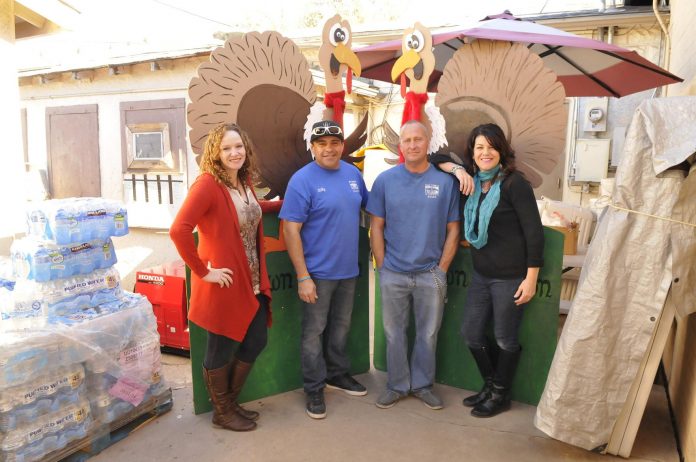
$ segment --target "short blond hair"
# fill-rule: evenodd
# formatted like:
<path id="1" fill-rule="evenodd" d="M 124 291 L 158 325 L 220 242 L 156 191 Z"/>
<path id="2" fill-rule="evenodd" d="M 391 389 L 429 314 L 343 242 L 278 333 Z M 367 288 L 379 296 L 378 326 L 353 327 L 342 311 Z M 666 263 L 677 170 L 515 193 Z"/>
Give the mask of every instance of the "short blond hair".
<path id="1" fill-rule="evenodd" d="M 427 139 L 430 140 L 431 136 L 430 130 L 428 126 L 419 120 L 412 119 L 408 121 L 407 121 L 401 126 L 399 134 L 400 138 L 403 134 L 403 130 L 408 126 L 412 126 L 413 125 L 418 126 L 422 128 L 425 134 Z"/>

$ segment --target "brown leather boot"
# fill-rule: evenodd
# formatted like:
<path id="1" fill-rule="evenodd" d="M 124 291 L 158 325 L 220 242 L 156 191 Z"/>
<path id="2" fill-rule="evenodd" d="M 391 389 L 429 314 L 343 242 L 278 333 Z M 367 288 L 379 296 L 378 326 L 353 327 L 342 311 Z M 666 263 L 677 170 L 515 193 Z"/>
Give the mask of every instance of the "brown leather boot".
<path id="1" fill-rule="evenodd" d="M 256 421 L 260 416 L 258 412 L 246 409 L 238 404 L 237 399 L 246 381 L 252 367 L 254 363 L 247 363 L 235 358 L 231 364 L 229 387 L 230 398 L 232 403 L 233 408 L 237 413 L 250 420 Z"/>
<path id="2" fill-rule="evenodd" d="M 214 426 L 234 431 L 248 431 L 256 429 L 256 423 L 235 412 L 232 405 L 233 401 L 228 390 L 229 376 L 231 363 L 219 368 L 209 370 L 203 367 L 203 375 L 208 392 L 213 405 L 213 415 L 212 422 Z"/>

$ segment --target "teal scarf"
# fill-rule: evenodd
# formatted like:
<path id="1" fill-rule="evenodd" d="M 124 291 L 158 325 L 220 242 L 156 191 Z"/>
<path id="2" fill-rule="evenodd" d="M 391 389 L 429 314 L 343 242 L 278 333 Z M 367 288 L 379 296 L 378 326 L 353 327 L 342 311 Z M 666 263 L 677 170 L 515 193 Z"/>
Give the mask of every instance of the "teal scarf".
<path id="1" fill-rule="evenodd" d="M 465 205 L 464 212 L 464 228 L 466 240 L 478 250 L 486 245 L 488 237 L 488 228 L 491 216 L 499 201 L 501 180 L 496 180 L 491 186 L 478 211 L 478 235 L 475 228 L 477 210 L 482 192 L 481 181 L 488 181 L 494 178 L 500 170 L 500 164 L 493 169 L 488 171 L 480 171 L 474 175 L 475 191 L 468 199 Z"/>

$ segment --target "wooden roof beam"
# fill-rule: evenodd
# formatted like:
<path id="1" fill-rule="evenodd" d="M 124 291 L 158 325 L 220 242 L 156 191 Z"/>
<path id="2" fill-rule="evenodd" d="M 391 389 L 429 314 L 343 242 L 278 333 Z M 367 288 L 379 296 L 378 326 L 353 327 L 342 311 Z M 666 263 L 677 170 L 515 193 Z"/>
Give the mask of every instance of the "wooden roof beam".
<path id="1" fill-rule="evenodd" d="M 46 24 L 46 18 L 37 13 L 21 4 L 15 1 L 14 4 L 14 9 L 15 15 L 33 26 L 40 29 Z"/>

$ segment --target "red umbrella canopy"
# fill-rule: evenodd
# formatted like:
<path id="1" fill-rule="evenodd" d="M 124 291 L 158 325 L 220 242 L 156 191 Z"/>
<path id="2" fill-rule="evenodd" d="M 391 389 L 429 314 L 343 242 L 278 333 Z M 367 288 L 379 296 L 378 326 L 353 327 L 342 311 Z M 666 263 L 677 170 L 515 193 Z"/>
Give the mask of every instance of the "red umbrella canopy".
<path id="1" fill-rule="evenodd" d="M 435 60 L 435 68 L 430 78 L 429 91 L 435 92 L 444 67 L 457 50 L 473 39 L 486 39 L 522 43 L 541 57 L 545 65 L 556 73 L 558 79 L 563 85 L 567 96 L 609 96 L 620 97 L 683 80 L 647 60 L 634 52 L 615 45 L 578 36 L 558 29 L 519 19 L 507 13 L 487 17 L 468 28 L 440 32 L 432 35 Z M 400 57 L 402 40 L 398 39 L 364 47 L 356 51 L 363 68 L 362 77 L 390 82 L 392 65 Z"/>

